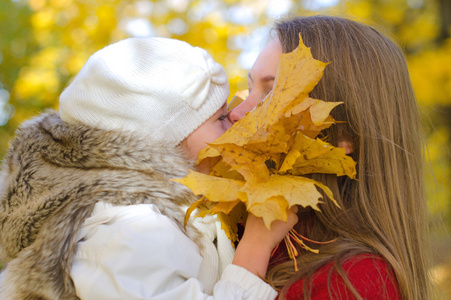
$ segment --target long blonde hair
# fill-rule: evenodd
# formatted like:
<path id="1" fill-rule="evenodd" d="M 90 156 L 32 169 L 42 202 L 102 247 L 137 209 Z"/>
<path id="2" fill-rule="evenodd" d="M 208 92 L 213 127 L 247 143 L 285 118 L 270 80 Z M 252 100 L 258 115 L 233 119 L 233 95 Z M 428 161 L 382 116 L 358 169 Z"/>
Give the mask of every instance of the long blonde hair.
<path id="1" fill-rule="evenodd" d="M 275 30 L 285 53 L 294 50 L 299 42 L 299 32 L 315 58 L 325 62 L 332 62 L 326 68 L 323 78 L 312 92 L 311 97 L 328 101 L 343 101 L 344 105 L 339 106 L 332 111 L 335 118 L 346 123 L 335 126 L 325 133 L 331 143 L 336 145 L 339 137 L 344 138 L 353 144 L 352 156 L 357 162 L 358 180 L 327 175 L 317 177 L 333 189 L 341 210 L 327 201 L 320 207 L 321 212 L 308 211 L 299 217 L 310 225 L 308 235 L 310 239 L 323 240 L 337 238 L 336 242 L 318 247 L 320 254 L 302 252 L 298 260 L 300 272 L 295 273 L 291 262 L 274 265 L 268 272 L 268 281 L 276 288 L 281 289 L 282 298 L 291 284 L 298 279 L 307 277 L 326 263 L 334 261 L 334 268 L 357 298 L 362 298 L 350 284 L 341 266 L 344 260 L 358 253 L 375 253 L 381 255 L 393 269 L 403 299 L 429 299 L 429 286 L 427 276 L 427 258 L 425 253 L 426 235 L 426 202 L 423 189 L 423 140 L 417 104 L 411 84 L 404 55 L 397 45 L 372 27 L 343 18 L 324 16 L 296 17 L 275 24 Z M 304 296 L 308 298 L 310 292 L 307 286 Z"/>

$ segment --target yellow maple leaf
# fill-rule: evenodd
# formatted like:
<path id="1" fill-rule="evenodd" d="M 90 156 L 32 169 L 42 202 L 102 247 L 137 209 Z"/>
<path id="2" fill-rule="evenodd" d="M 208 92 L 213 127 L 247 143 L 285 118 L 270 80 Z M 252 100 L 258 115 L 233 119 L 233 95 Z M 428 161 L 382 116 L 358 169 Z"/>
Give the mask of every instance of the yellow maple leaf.
<path id="1" fill-rule="evenodd" d="M 261 183 L 248 182 L 239 190 L 247 194 L 247 206 L 248 210 L 255 215 L 263 218 L 265 225 L 269 228 L 273 220 L 281 220 L 286 221 L 287 215 L 287 209 L 295 205 L 301 205 L 304 207 L 310 206 L 318 211 L 319 209 L 317 205 L 322 197 L 321 193 L 317 190 L 316 186 L 323 188 L 327 194 L 331 195 L 330 189 L 322 185 L 316 184 L 317 182 L 311 179 L 299 176 L 282 175 L 274 174 L 265 182 Z M 275 203 L 279 204 L 279 209 L 275 209 Z"/>
<path id="2" fill-rule="evenodd" d="M 234 169 L 227 163 L 223 160 L 219 160 L 214 166 L 210 168 L 211 172 L 210 175 L 213 176 L 221 177 L 238 180 L 244 180 L 244 178 L 239 172 Z"/>
<path id="3" fill-rule="evenodd" d="M 271 223 L 276 220 L 286 221 L 288 209 L 295 205 L 308 206 L 319 211 L 318 204 L 324 201 L 332 201 L 336 204 L 331 191 L 327 186 L 301 175 L 320 173 L 343 175 L 355 178 L 355 162 L 345 154 L 344 150 L 335 147 L 317 138 L 321 131 L 336 123 L 329 113 L 341 102 L 330 102 L 309 98 L 309 94 L 321 78 L 327 64 L 313 58 L 309 50 L 300 39 L 299 47 L 291 53 L 281 55 L 273 90 L 257 107 L 236 123 L 223 135 L 199 153 L 198 161 L 209 158 L 212 166 L 210 175 L 191 172 L 187 177 L 175 181 L 185 184 L 196 194 L 206 197 L 193 204 L 187 213 L 188 217 L 196 207 L 200 210 L 199 216 L 210 214 L 217 214 L 224 229 L 233 243 L 237 238 L 237 224 L 244 221 L 248 212 L 263 218 L 266 227 L 270 228 Z M 204 204 L 205 208 L 200 209 L 200 204 Z M 323 194 L 328 198 L 323 200 Z"/>
<path id="4" fill-rule="evenodd" d="M 192 190 L 195 195 L 204 195 L 207 199 L 212 200 L 214 199 L 215 202 L 227 202 L 234 201 L 238 199 L 238 193 L 241 188 L 245 182 L 236 180 L 218 177 L 210 176 L 202 173 L 191 171 L 186 177 L 179 179 L 173 179 L 173 181 L 181 183 L 187 186 Z"/>
<path id="5" fill-rule="evenodd" d="M 253 181 L 262 182 L 266 181 L 269 177 L 270 173 L 265 163 L 269 158 L 269 156 L 263 153 L 259 153 L 238 145 L 230 143 L 226 144 L 216 144 L 212 145 L 220 154 L 223 160 L 242 175 L 246 181 Z"/>
<path id="6" fill-rule="evenodd" d="M 243 202 L 238 202 L 230 212 L 231 213 L 219 212 L 216 214 L 221 222 L 221 227 L 225 232 L 231 241 L 233 246 L 234 241 L 238 241 L 238 224 L 244 224 L 247 218 L 247 211 L 246 207 Z"/>
<path id="7" fill-rule="evenodd" d="M 292 115 L 294 116 L 280 118 L 278 123 L 273 124 L 269 125 L 266 129 L 262 126 L 248 141 L 246 147 L 255 151 L 268 154 L 281 153 L 286 153 L 291 148 L 293 139 L 293 134 L 299 126 L 301 119 L 299 115 Z"/>
<path id="8" fill-rule="evenodd" d="M 264 202 L 254 203 L 250 206 L 247 207 L 248 211 L 258 217 L 261 217 L 267 227 L 271 224 L 273 220 L 277 219 L 287 222 L 287 214 L 288 204 L 286 200 L 283 196 L 273 196 L 268 198 L 266 196 Z"/>
<path id="9" fill-rule="evenodd" d="M 312 139 L 299 132 L 296 136 L 294 144 L 288 153 L 279 171 L 282 172 L 288 172 L 292 175 L 302 175 L 316 173 L 335 174 L 339 176 L 347 175 L 351 178 L 355 178 L 356 174 L 355 166 L 356 164 L 351 157 L 347 156 L 344 149 L 335 147 L 319 139 Z"/>
<path id="10" fill-rule="evenodd" d="M 232 143 L 238 146 L 242 146 L 246 144 L 249 138 L 251 138 L 259 128 L 257 124 L 261 124 L 264 119 L 262 115 L 257 113 L 259 109 L 255 109 L 250 112 L 243 118 L 234 124 L 229 130 L 217 139 L 215 140 L 213 144 L 230 144 Z M 201 150 L 198 156 L 198 163 L 204 159 L 219 156 L 219 152 L 214 148 L 210 146 L 208 146 Z M 260 107 L 261 103 L 258 107 L 256 108 Z"/>

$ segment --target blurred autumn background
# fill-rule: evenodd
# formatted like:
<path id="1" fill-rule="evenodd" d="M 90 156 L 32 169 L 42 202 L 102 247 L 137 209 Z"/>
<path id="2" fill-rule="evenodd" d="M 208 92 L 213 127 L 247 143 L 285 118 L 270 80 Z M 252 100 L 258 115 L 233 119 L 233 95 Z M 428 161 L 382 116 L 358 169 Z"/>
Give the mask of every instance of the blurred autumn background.
<path id="1" fill-rule="evenodd" d="M 161 36 L 178 38 L 205 49 L 219 62 L 224 65 L 231 84 L 231 94 L 247 88 L 246 77 L 250 67 L 267 39 L 269 28 L 274 20 L 291 15 L 330 14 L 349 17 L 375 26 L 396 40 L 406 52 L 413 83 L 421 109 L 428 147 L 425 176 L 430 210 L 431 240 L 433 244 L 434 265 L 431 269 L 431 274 L 435 280 L 436 299 L 451 299 L 450 283 L 451 279 L 451 196 L 450 174 L 451 154 L 450 150 L 451 116 L 451 0 L 297 0 L 230 0 L 226 1 L 208 0 L 169 0 L 163 1 L 135 0 L 0 0 L 0 159 L 4 156 L 9 141 L 20 123 L 45 109 L 58 107 L 58 95 L 79 70 L 90 55 L 102 47 L 124 38 L 138 36 Z"/>

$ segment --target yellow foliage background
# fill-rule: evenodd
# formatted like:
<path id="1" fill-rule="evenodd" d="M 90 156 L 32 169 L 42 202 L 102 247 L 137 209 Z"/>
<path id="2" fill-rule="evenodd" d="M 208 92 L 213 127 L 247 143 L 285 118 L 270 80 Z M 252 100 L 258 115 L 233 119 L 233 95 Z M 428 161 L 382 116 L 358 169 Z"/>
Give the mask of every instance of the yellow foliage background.
<path id="1" fill-rule="evenodd" d="M 111 43 L 127 37 L 156 35 L 177 38 L 204 48 L 220 63 L 224 65 L 231 84 L 231 93 L 247 88 L 247 73 L 258 52 L 265 43 L 265 34 L 275 20 L 285 15 L 307 15 L 319 13 L 346 16 L 375 26 L 397 41 L 405 51 L 409 65 L 412 80 L 420 105 L 428 144 L 426 178 L 432 232 L 431 236 L 434 252 L 434 268 L 430 270 L 437 282 L 437 299 L 451 299 L 451 293 L 446 283 L 451 281 L 451 188 L 450 183 L 451 85 L 451 1 L 447 0 L 278 0 L 164 0 L 157 1 L 131 0 L 0 0 L 0 159 L 4 155 L 9 141 L 20 123 L 47 108 L 57 108 L 59 94 L 93 52 Z"/>

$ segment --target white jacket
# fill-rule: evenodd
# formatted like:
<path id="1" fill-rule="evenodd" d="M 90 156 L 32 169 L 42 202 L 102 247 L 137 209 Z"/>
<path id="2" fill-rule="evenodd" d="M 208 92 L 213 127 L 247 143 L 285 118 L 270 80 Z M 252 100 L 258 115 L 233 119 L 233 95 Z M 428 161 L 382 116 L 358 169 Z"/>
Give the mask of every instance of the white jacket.
<path id="1" fill-rule="evenodd" d="M 274 299 L 277 294 L 267 283 L 245 269 L 235 265 L 230 264 L 233 257 L 234 250 L 216 218 L 196 219 L 195 226 L 203 233 L 202 253 L 196 244 L 185 235 L 174 222 L 160 212 L 156 206 L 151 204 L 116 206 L 100 202 L 96 204 L 92 217 L 85 220 L 79 238 L 71 272 L 71 276 L 75 284 L 77 296 L 85 300 L 144 299 L 167 300 L 184 299 Z"/>
<path id="2" fill-rule="evenodd" d="M 17 300 L 27 299 L 76 300 L 77 295 L 83 299 L 272 299 L 276 294 L 266 283 L 243 269 L 229 264 L 233 255 L 230 242 L 225 240 L 214 222 L 199 220 L 198 230 L 189 222 L 187 235 L 183 230 L 185 207 L 198 199 L 187 187 L 170 180 L 184 177 L 192 165 L 179 150 L 149 137 L 114 131 L 106 131 L 87 126 L 64 123 L 56 112 L 49 112 L 24 123 L 18 131 L 3 161 L 1 172 L 5 176 L 0 183 L 0 258 L 4 264 L 0 281 L 0 299 Z M 203 233 L 203 240 L 199 240 L 199 231 Z M 213 241 L 217 238 L 217 251 Z"/>

